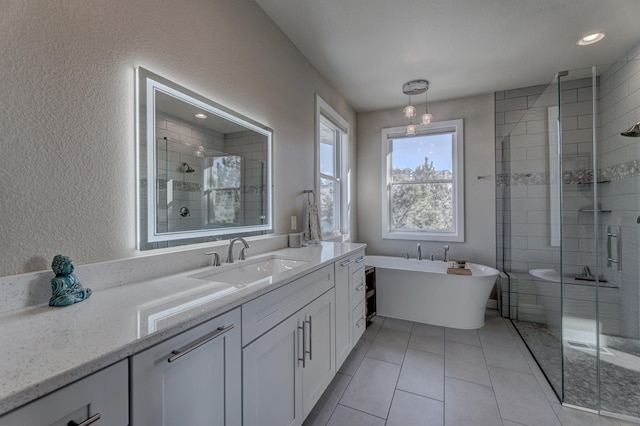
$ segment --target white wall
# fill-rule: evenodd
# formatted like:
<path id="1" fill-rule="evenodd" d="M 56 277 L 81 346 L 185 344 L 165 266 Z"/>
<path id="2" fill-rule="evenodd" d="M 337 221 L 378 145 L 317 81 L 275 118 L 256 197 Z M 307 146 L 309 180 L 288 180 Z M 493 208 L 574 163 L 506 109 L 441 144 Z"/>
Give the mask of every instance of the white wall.
<path id="1" fill-rule="evenodd" d="M 110 1 L 105 2 L 24 0 L 5 2 L 0 17 L 0 100 L 0 140 L 2 144 L 0 159 L 0 254 L 0 276 L 47 269 L 53 256 L 62 252 L 81 264 L 135 256 L 134 68 L 139 65 L 275 129 L 275 233 L 288 233 L 291 214 L 301 214 L 304 198 L 301 191 L 314 185 L 314 96 L 317 92 L 352 125 L 351 147 L 355 159 L 355 114 L 345 100 L 333 90 L 259 7 L 252 0 Z"/>
<path id="2" fill-rule="evenodd" d="M 434 103 L 429 103 L 429 112 L 433 114 L 435 121 L 440 121 L 464 118 L 465 150 L 464 168 L 465 172 L 465 243 L 449 243 L 451 249 L 448 255 L 453 258 L 464 258 L 474 262 L 494 266 L 496 261 L 495 192 L 494 105 L 492 93 L 485 95 Z M 401 126 L 406 124 L 401 115 L 402 107 L 388 110 L 358 114 L 358 153 L 357 172 L 358 192 L 357 196 L 358 214 L 358 235 L 360 241 L 368 244 L 367 253 L 400 256 L 402 252 L 410 252 L 414 258 L 417 241 L 382 240 L 381 185 L 381 128 Z M 442 257 L 443 242 L 421 242 L 423 255 L 428 256 L 432 253 Z M 416 106 L 420 112 L 423 106 Z"/>

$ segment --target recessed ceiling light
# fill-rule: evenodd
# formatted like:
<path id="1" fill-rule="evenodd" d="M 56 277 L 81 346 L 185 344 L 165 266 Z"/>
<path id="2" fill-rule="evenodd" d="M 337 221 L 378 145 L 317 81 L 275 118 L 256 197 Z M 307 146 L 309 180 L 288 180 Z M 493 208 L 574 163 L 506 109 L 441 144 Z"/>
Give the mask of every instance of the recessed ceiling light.
<path id="1" fill-rule="evenodd" d="M 206 115 L 202 113 L 198 113 L 194 115 L 196 116 L 195 117 L 199 119 L 203 119 L 207 118 L 207 115 Z"/>
<path id="2" fill-rule="evenodd" d="M 587 35 L 583 37 L 578 40 L 577 44 L 581 46 L 590 45 L 598 42 L 604 38 L 606 33 L 602 33 L 598 32 L 599 33 L 594 33 Z"/>

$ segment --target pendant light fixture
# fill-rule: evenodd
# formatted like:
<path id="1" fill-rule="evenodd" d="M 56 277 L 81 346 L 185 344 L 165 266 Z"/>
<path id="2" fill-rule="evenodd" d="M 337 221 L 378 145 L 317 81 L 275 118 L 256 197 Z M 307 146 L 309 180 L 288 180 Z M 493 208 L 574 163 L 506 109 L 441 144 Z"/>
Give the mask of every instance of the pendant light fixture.
<path id="1" fill-rule="evenodd" d="M 407 82 L 402 86 L 403 93 L 409 96 L 409 104 L 403 110 L 403 118 L 410 120 L 406 132 L 408 136 L 412 136 L 416 134 L 416 125 L 413 124 L 411 120 L 416 116 L 416 111 L 415 107 L 411 105 L 411 96 L 426 93 L 429 87 L 429 83 L 427 80 L 420 79 Z M 428 113 L 428 107 L 425 103 L 425 113 L 421 117 L 421 125 L 429 125 L 434 117 Z"/>
<path id="2" fill-rule="evenodd" d="M 428 81 L 427 83 L 427 88 L 425 91 L 425 112 L 426 113 L 421 116 L 421 123 L 422 125 L 426 125 L 430 124 L 433 118 L 432 114 L 428 113 L 428 94 L 427 96 L 428 88 Z"/>

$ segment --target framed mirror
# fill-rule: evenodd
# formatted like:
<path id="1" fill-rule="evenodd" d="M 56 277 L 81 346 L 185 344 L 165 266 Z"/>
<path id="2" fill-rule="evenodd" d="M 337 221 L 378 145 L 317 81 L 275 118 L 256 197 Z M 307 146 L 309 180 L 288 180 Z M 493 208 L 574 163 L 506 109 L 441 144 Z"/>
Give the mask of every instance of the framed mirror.
<path id="1" fill-rule="evenodd" d="M 139 66 L 136 70 L 137 175 L 138 189 L 138 249 L 143 250 L 203 242 L 237 236 L 256 235 L 273 232 L 272 159 L 273 130 Z"/>

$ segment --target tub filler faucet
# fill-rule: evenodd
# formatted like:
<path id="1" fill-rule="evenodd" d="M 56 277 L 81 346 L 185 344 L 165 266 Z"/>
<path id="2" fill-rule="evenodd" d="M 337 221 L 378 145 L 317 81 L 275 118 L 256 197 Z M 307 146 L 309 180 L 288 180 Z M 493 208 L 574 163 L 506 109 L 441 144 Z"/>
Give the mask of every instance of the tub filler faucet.
<path id="1" fill-rule="evenodd" d="M 450 248 L 449 245 L 444 245 L 443 247 L 444 251 L 444 255 L 443 260 L 445 262 L 447 262 L 447 254 Z"/>
<path id="2" fill-rule="evenodd" d="M 419 243 L 417 243 L 417 254 L 416 256 L 418 260 L 422 260 L 421 244 Z"/>

